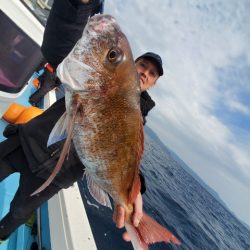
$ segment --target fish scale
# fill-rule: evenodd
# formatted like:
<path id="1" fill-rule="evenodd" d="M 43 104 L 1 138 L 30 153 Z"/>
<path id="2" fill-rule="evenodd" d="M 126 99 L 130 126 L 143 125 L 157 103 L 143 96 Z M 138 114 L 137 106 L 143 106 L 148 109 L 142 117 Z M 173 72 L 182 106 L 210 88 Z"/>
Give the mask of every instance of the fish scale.
<path id="1" fill-rule="evenodd" d="M 122 180 L 126 181 L 126 179 L 121 179 L 120 176 L 123 176 L 123 172 L 129 172 L 128 168 L 131 168 L 130 183 L 132 182 L 132 178 L 135 170 L 134 154 L 135 142 L 133 138 L 136 136 L 138 137 L 138 133 L 140 126 L 140 120 L 138 115 L 140 111 L 135 109 L 137 117 L 137 130 L 135 122 L 130 125 L 132 128 L 130 134 L 128 129 L 124 128 L 124 119 L 129 119 L 128 115 L 124 116 L 126 112 L 127 108 L 123 97 L 120 103 L 115 97 L 117 108 L 114 103 L 107 98 L 103 98 L 100 102 L 96 98 L 91 102 L 89 97 L 85 97 L 88 101 L 83 102 L 84 110 L 87 110 L 84 116 L 88 119 L 77 119 L 75 126 L 75 132 L 73 136 L 74 144 L 80 158 L 85 164 L 87 171 L 92 172 L 98 172 L 100 177 L 99 177 L 98 182 L 104 179 L 105 172 L 110 175 L 109 179 L 111 180 L 109 188 L 106 186 L 102 188 L 109 193 L 112 197 L 117 199 L 113 193 L 112 183 L 119 183 L 119 185 L 116 189 L 121 190 L 125 185 Z M 110 101 L 112 104 L 112 111 L 111 113 Z M 132 112 L 127 112 L 132 116 Z M 131 116 L 131 121 L 135 120 Z M 121 171 L 119 166 L 123 166 Z M 86 163 L 91 161 L 91 164 Z M 105 106 L 105 99 L 107 103 Z M 139 137 L 135 140 L 138 141 Z"/>

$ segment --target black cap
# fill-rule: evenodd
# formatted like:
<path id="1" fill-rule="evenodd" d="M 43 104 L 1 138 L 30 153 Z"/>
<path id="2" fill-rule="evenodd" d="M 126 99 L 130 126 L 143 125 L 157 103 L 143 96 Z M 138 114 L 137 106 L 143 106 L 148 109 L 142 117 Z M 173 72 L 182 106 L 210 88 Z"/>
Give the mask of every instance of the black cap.
<path id="1" fill-rule="evenodd" d="M 162 60 L 160 56 L 159 55 L 152 52 L 148 52 L 144 54 L 137 58 L 135 61 L 139 61 L 138 60 L 143 58 L 148 59 L 153 62 L 156 66 L 158 70 L 159 74 L 159 76 L 162 76 L 163 74 Z"/>

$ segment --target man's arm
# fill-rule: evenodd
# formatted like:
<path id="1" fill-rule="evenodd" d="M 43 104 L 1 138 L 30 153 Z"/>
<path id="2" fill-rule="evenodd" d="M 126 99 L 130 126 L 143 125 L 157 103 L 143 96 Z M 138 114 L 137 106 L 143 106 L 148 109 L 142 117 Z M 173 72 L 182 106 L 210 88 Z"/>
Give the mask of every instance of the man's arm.
<path id="1" fill-rule="evenodd" d="M 89 17 L 93 15 L 102 11 L 103 0 L 94 0 L 83 3 L 87 1 L 73 0 L 55 0 L 49 15 L 45 29 L 42 46 L 41 47 L 42 52 L 47 62 L 51 64 L 55 68 L 59 65 L 72 49 L 81 36 L 84 28 L 87 22 Z"/>
<path id="2" fill-rule="evenodd" d="M 38 80 L 40 85 L 38 90 L 30 96 L 29 101 L 35 107 L 43 97 L 47 93 L 54 88 L 59 86 L 61 83 L 57 77 L 55 71 L 57 67 L 69 53 L 82 35 L 85 26 L 89 17 L 97 13 L 102 12 L 104 0 L 55 0 L 52 6 L 47 22 L 44 33 L 43 42 L 41 48 L 45 60 L 48 64 L 44 69 L 43 75 L 38 77 Z"/>

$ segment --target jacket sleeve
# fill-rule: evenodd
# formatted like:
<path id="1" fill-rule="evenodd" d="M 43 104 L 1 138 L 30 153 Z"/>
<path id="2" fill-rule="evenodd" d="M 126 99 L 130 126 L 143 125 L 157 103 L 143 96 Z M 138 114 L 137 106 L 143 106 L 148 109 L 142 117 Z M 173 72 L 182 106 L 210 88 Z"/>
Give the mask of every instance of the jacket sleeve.
<path id="1" fill-rule="evenodd" d="M 76 4 L 75 5 L 76 1 L 70 0 L 55 0 L 49 15 L 45 29 L 43 40 L 41 48 L 43 55 L 47 61 L 55 68 L 60 64 L 60 63 L 68 54 L 72 49 L 81 36 L 88 19 L 91 16 L 102 11 L 103 4 L 103 0 L 93 0 L 86 4 Z"/>
<path id="2" fill-rule="evenodd" d="M 142 173 L 141 172 L 140 170 L 139 175 L 141 183 L 141 191 L 140 189 L 141 194 L 145 193 L 146 189 L 145 179 Z"/>
<path id="3" fill-rule="evenodd" d="M 150 96 L 146 91 L 141 93 L 140 102 L 141 113 L 143 118 L 143 125 L 147 124 L 146 123 L 146 116 L 147 116 L 149 111 L 155 106 L 155 103 L 151 98 Z"/>

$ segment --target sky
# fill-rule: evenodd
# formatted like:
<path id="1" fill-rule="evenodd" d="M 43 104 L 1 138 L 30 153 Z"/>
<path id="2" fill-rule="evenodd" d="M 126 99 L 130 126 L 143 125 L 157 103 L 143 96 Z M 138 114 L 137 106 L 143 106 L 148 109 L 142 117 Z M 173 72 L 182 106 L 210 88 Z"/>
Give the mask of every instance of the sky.
<path id="1" fill-rule="evenodd" d="M 106 0 L 104 12 L 114 16 L 128 38 L 135 58 L 148 51 L 152 51 L 161 55 L 163 61 L 164 75 L 149 92 L 156 103 L 156 107 L 148 114 L 147 125 L 155 131 L 161 140 L 183 160 L 212 188 L 218 193 L 221 198 L 239 219 L 250 225 L 250 66 L 250 0 L 244 0 L 171 0 L 149 0 L 145 1 L 133 0 Z"/>

